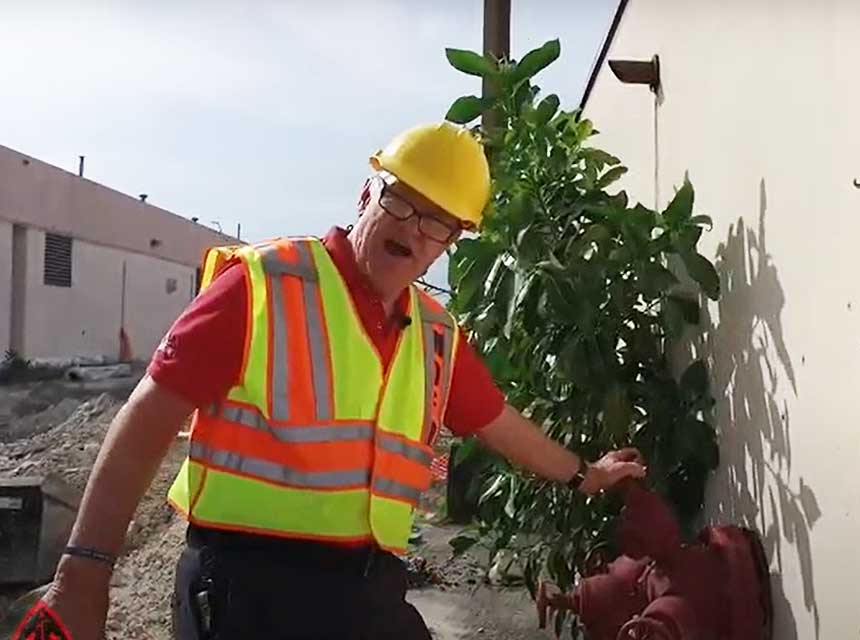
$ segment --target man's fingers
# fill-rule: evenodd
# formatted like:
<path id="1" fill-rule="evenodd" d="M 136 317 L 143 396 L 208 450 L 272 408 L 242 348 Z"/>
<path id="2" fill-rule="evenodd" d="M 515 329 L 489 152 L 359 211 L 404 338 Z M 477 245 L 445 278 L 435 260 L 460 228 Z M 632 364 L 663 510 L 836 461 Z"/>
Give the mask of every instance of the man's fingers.
<path id="1" fill-rule="evenodd" d="M 616 465 L 613 470 L 614 474 L 618 480 L 629 477 L 634 478 L 644 478 L 646 474 L 646 469 L 640 464 L 636 462 L 624 462 Z"/>
<path id="2" fill-rule="evenodd" d="M 621 461 L 642 463 L 643 459 L 639 450 L 632 447 L 620 449 L 616 453 L 616 459 Z"/>

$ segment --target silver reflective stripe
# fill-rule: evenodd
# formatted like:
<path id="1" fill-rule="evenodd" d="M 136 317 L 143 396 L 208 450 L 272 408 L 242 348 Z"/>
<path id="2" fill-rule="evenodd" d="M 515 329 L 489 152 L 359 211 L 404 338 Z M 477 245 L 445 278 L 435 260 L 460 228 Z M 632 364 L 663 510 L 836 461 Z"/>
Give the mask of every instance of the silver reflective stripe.
<path id="1" fill-rule="evenodd" d="M 417 502 L 420 498 L 422 492 L 414 488 L 394 481 L 386 478 L 375 478 L 372 485 L 372 490 L 381 493 L 405 498 L 413 502 Z"/>
<path id="2" fill-rule="evenodd" d="M 269 425 L 262 414 L 257 411 L 235 407 L 224 407 L 221 412 L 221 416 L 227 421 L 234 422 L 253 428 L 263 430 L 269 430 Z"/>
<path id="3" fill-rule="evenodd" d="M 332 472 L 305 472 L 271 462 L 208 447 L 200 443 L 191 442 L 190 455 L 195 460 L 208 462 L 217 466 L 265 479 L 276 483 L 289 485 L 300 488 L 338 489 L 369 484 L 370 472 L 365 469 L 360 469 Z"/>
<path id="4" fill-rule="evenodd" d="M 277 245 L 269 245 L 260 250 L 263 267 L 266 274 L 272 276 L 278 276 L 289 275 L 299 277 L 305 280 L 317 281 L 318 277 L 313 265 L 301 262 L 297 263 L 293 263 L 283 260 L 280 256 Z"/>
<path id="5" fill-rule="evenodd" d="M 331 395 L 331 376 L 330 365 L 327 355 L 327 346 L 324 338 L 323 323 L 318 302 L 320 296 L 319 283 L 306 280 L 302 283 L 307 326 L 316 411 L 316 416 L 319 421 L 332 420 L 333 411 Z M 300 263 L 313 270 L 313 258 L 307 242 L 297 242 L 296 246 L 300 257 Z"/>
<path id="6" fill-rule="evenodd" d="M 418 447 L 402 440 L 388 436 L 381 435 L 378 441 L 380 448 L 391 453 L 397 454 L 420 463 L 429 467 L 434 457 L 433 455 Z"/>
<path id="7" fill-rule="evenodd" d="M 310 443 L 356 441 L 371 441 L 373 437 L 373 427 L 368 424 L 345 424 L 314 427 L 308 426 L 276 426 L 267 421 L 258 411 L 236 407 L 225 407 L 220 414 L 226 420 L 268 432 L 279 441 L 287 443 Z"/>
<path id="8" fill-rule="evenodd" d="M 273 346 L 272 355 L 272 379 L 270 392 L 272 405 L 272 417 L 276 420 L 285 421 L 289 419 L 287 325 L 284 306 L 283 286 L 280 277 L 268 277 L 271 293 Z"/>
<path id="9" fill-rule="evenodd" d="M 428 306 L 430 305 L 420 295 L 418 296 L 421 309 L 421 318 L 424 323 L 433 324 L 442 324 L 452 329 L 454 326 L 451 316 L 449 314 L 442 312 L 437 312 Z"/>
<path id="10" fill-rule="evenodd" d="M 453 327 L 453 322 L 451 316 L 443 311 L 444 312 L 438 312 L 430 306 L 430 304 L 422 294 L 417 294 L 421 314 L 421 318 L 424 323 L 437 324 L 442 324 L 449 327 Z"/>

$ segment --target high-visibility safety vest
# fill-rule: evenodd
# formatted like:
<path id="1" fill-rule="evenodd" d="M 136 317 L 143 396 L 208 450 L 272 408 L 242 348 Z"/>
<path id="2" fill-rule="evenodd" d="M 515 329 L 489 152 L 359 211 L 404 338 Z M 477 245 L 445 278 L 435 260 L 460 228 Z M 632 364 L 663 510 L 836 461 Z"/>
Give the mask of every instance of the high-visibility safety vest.
<path id="1" fill-rule="evenodd" d="M 240 258 L 249 281 L 244 359 L 240 381 L 218 405 L 195 412 L 188 454 L 169 492 L 168 501 L 191 522 L 207 527 L 321 541 L 373 543 L 386 550 L 403 554 L 408 544 L 415 507 L 431 481 L 432 443 L 444 414 L 458 342 L 456 323 L 443 307 L 413 286 L 409 290 L 409 317 L 413 319 L 401 332 L 394 356 L 387 370 L 360 320 L 347 287 L 323 244 L 317 239 L 282 239 L 261 245 L 210 249 L 203 264 L 202 288 L 217 277 L 226 263 Z"/>

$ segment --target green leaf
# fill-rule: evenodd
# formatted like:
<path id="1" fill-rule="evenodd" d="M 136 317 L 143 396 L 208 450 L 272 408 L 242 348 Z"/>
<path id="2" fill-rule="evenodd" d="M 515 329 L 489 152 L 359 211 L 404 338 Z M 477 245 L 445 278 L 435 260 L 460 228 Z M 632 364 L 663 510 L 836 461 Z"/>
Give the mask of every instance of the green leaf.
<path id="1" fill-rule="evenodd" d="M 591 372 L 589 366 L 589 357 L 586 345 L 577 336 L 575 338 L 567 342 L 560 354 L 560 369 L 566 377 L 573 381 L 576 386 L 580 388 L 586 388 L 592 380 Z"/>
<path id="2" fill-rule="evenodd" d="M 551 94 L 540 102 L 536 110 L 536 120 L 538 124 L 545 124 L 549 122 L 555 114 L 558 109 L 560 102 L 559 98 L 556 94 Z"/>
<path id="3" fill-rule="evenodd" d="M 479 542 L 477 538 L 465 534 L 461 534 L 449 540 L 448 544 L 450 545 L 455 555 L 460 555 L 467 551 Z"/>
<path id="4" fill-rule="evenodd" d="M 620 440 L 627 432 L 631 424 L 633 411 L 630 402 L 624 389 L 619 385 L 615 385 L 607 393 L 604 399 L 603 412 L 604 410 L 604 424 L 613 438 Z"/>
<path id="5" fill-rule="evenodd" d="M 694 397 L 703 396 L 708 394 L 709 384 L 708 372 L 706 364 L 701 360 L 697 360 L 687 367 L 682 375 L 680 383 L 681 389 Z"/>
<path id="6" fill-rule="evenodd" d="M 483 503 L 495 496 L 499 493 L 505 480 L 506 476 L 502 475 L 498 475 L 490 486 L 481 495 L 479 499 L 479 503 Z"/>
<path id="7" fill-rule="evenodd" d="M 531 51 L 524 56 L 517 64 L 512 75 L 512 79 L 514 83 L 531 78 L 557 59 L 560 54 L 560 41 L 557 39 L 546 43 L 541 47 Z"/>
<path id="8" fill-rule="evenodd" d="M 510 310 L 514 302 L 516 291 L 516 277 L 515 273 L 506 267 L 501 267 L 498 279 L 498 283 L 493 300 L 493 304 L 500 320 L 503 323 L 507 322 L 510 314 Z"/>
<path id="9" fill-rule="evenodd" d="M 714 431 L 710 424 L 695 418 L 687 418 L 678 426 L 678 454 L 680 458 L 695 458 L 713 460 L 713 455 L 711 446 L 714 441 Z"/>
<path id="10" fill-rule="evenodd" d="M 513 107 L 516 112 L 520 114 L 526 112 L 530 109 L 538 90 L 527 81 L 523 81 L 513 95 Z"/>
<path id="11" fill-rule="evenodd" d="M 549 302 L 558 317 L 558 321 L 563 323 L 570 324 L 575 320 L 578 314 L 578 310 L 574 302 L 574 298 L 569 287 L 563 280 L 564 276 L 560 278 L 550 275 L 547 279 L 547 289 Z"/>
<path id="12" fill-rule="evenodd" d="M 518 316 L 518 312 L 531 290 L 536 278 L 534 274 L 525 277 L 521 271 L 516 271 L 515 276 L 514 293 L 511 297 L 509 306 L 506 310 L 506 318 L 504 324 L 503 333 L 505 337 L 509 339 L 512 333 L 514 324 Z"/>
<path id="13" fill-rule="evenodd" d="M 720 282 L 718 273 L 712 263 L 706 258 L 700 254 L 696 253 L 683 253 L 682 259 L 689 274 L 702 288 L 705 294 L 712 300 L 718 300 L 720 296 Z"/>
<path id="14" fill-rule="evenodd" d="M 670 294 L 667 300 L 667 304 L 673 305 L 677 308 L 683 319 L 686 323 L 696 325 L 700 323 L 700 307 L 698 301 L 691 297 L 686 296 L 682 294 Z"/>
<path id="15" fill-rule="evenodd" d="M 621 166 L 615 166 L 604 173 L 597 181 L 595 185 L 596 189 L 604 189 L 611 184 L 615 182 L 628 172 L 628 168 Z"/>
<path id="16" fill-rule="evenodd" d="M 586 160 L 595 164 L 598 169 L 603 169 L 604 166 L 614 166 L 620 164 L 620 159 L 602 150 L 593 148 L 582 149 L 581 154 Z"/>
<path id="17" fill-rule="evenodd" d="M 679 279 L 673 273 L 661 264 L 654 262 L 647 262 L 640 275 L 644 292 L 652 297 L 656 297 L 677 284 Z"/>
<path id="18" fill-rule="evenodd" d="M 462 72 L 471 75 L 482 77 L 493 77 L 497 74 L 497 70 L 493 62 L 473 51 L 451 48 L 445 50 L 447 59 L 452 66 Z"/>
<path id="19" fill-rule="evenodd" d="M 454 456 L 453 463 L 454 466 L 458 466 L 476 454 L 478 450 L 478 439 L 473 437 L 464 440 L 457 448 Z"/>
<path id="20" fill-rule="evenodd" d="M 491 107 L 493 103 L 492 100 L 471 95 L 458 98 L 450 107 L 445 117 L 446 120 L 459 124 L 467 124 L 482 115 L 482 113 Z"/>
<path id="21" fill-rule="evenodd" d="M 710 216 L 704 215 L 697 215 L 690 218 L 690 223 L 695 225 L 704 226 L 708 226 L 709 230 L 713 228 L 713 222 Z"/>
<path id="22" fill-rule="evenodd" d="M 508 517 L 513 519 L 516 515 L 516 501 L 515 503 L 517 492 L 517 476 L 511 475 L 509 479 L 510 487 L 507 501 L 504 509 L 505 513 Z"/>
<path id="23" fill-rule="evenodd" d="M 626 212 L 626 220 L 634 226 L 650 240 L 652 230 L 657 224 L 657 213 L 638 203 L 635 207 Z"/>
<path id="24" fill-rule="evenodd" d="M 704 227 L 689 225 L 679 232 L 674 232 L 670 235 L 673 239 L 672 244 L 677 253 L 681 254 L 690 253 L 695 253 L 697 244 L 701 237 Z"/>
<path id="25" fill-rule="evenodd" d="M 476 245 L 465 245 L 468 249 L 470 255 L 460 258 L 461 247 L 454 254 L 452 260 L 456 263 L 457 280 L 449 283 L 455 291 L 454 302 L 454 309 L 462 311 L 467 310 L 474 305 L 476 296 L 483 288 L 488 276 L 496 261 L 497 256 L 487 244 L 480 242 Z"/>
<path id="26" fill-rule="evenodd" d="M 671 339 L 677 339 L 682 337 L 685 329 L 685 322 L 682 311 L 677 305 L 668 302 L 661 308 L 661 314 L 662 324 L 667 336 Z"/>
<path id="27" fill-rule="evenodd" d="M 517 233 L 532 222 L 535 216 L 535 206 L 531 194 L 523 189 L 515 193 L 502 215 L 506 216 L 508 224 L 513 235 L 515 238 Z"/>
<path id="28" fill-rule="evenodd" d="M 581 240 L 586 243 L 592 243 L 601 244 L 610 239 L 611 235 L 607 227 L 599 223 L 595 223 L 590 225 L 581 237 Z"/>
<path id="29" fill-rule="evenodd" d="M 664 212 L 663 216 L 667 223 L 672 227 L 676 227 L 680 225 L 691 218 L 694 199 L 694 190 L 692 184 L 686 179 L 684 184 L 678 191 Z"/>
<path id="30" fill-rule="evenodd" d="M 544 239 L 539 225 L 534 223 L 527 226 L 520 231 L 517 237 L 515 245 L 516 249 L 517 257 L 528 264 L 530 264 L 544 255 Z"/>
<path id="31" fill-rule="evenodd" d="M 592 121 L 588 119 L 584 119 L 576 123 L 576 139 L 580 144 L 590 137 L 594 134 L 594 129 Z"/>

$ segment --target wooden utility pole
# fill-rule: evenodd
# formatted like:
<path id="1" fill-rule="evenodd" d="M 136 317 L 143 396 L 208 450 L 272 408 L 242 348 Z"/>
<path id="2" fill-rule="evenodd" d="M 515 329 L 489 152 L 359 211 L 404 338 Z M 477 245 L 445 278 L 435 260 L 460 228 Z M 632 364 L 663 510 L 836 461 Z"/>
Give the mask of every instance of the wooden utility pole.
<path id="1" fill-rule="evenodd" d="M 484 0 L 483 31 L 483 48 L 484 54 L 495 59 L 510 58 L 510 24 L 511 4 L 510 0 Z M 483 97 L 491 97 L 496 89 L 488 78 L 484 78 L 482 88 Z M 482 123 L 485 130 L 492 129 L 494 114 L 488 111 L 483 116 Z"/>
<path id="2" fill-rule="evenodd" d="M 451 449 L 448 465 L 447 490 L 447 516 L 454 523 L 468 523 L 473 519 L 478 507 L 475 501 L 469 498 L 470 488 L 477 479 L 482 462 L 478 456 L 473 456 L 457 464 L 454 463 L 460 445 L 454 444 Z M 510 58 L 510 0 L 484 0 L 483 31 L 483 55 L 496 59 Z M 489 131 L 494 127 L 495 113 L 491 110 L 483 112 L 482 125 L 484 131 Z M 497 89 L 489 79 L 483 78 L 482 97 L 491 97 Z"/>
<path id="3" fill-rule="evenodd" d="M 511 5 L 510 0 L 484 0 L 483 43 L 483 49 L 485 54 L 497 59 L 510 57 L 510 23 Z M 485 96 L 489 88 L 485 80 L 483 88 Z"/>

